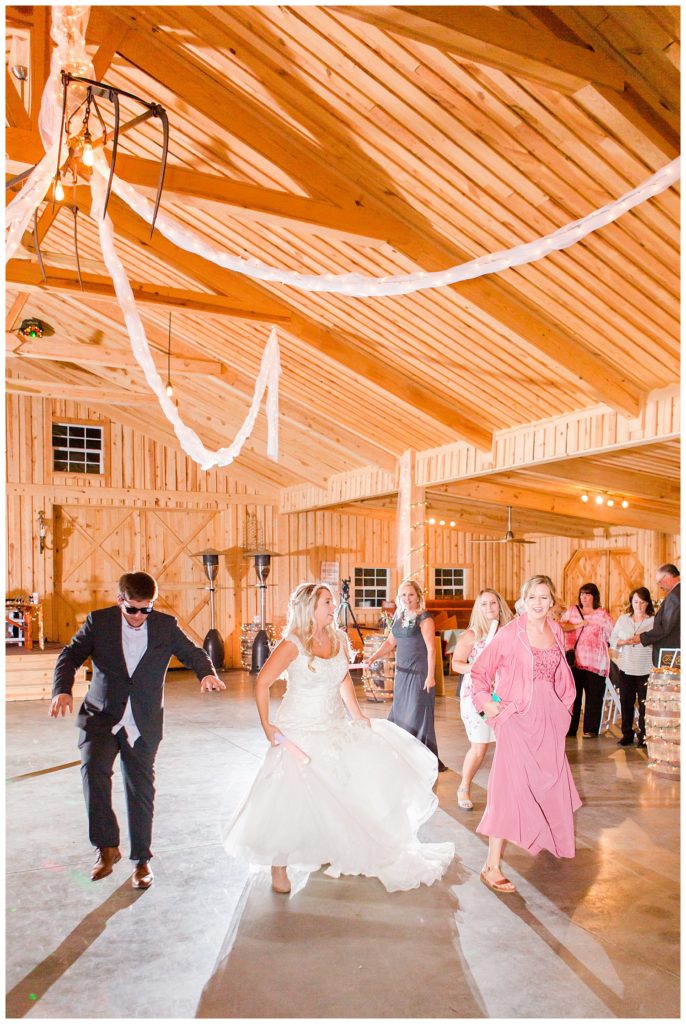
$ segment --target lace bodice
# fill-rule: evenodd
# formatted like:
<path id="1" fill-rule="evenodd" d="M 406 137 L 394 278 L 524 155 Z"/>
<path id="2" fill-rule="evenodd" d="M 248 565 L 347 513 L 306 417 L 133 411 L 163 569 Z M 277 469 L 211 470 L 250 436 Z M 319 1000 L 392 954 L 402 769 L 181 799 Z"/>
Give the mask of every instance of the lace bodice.
<path id="1" fill-rule="evenodd" d="M 348 670 L 348 640 L 346 634 L 339 631 L 341 646 L 338 654 L 329 659 L 315 657 L 311 659 L 296 636 L 291 635 L 284 637 L 298 647 L 298 655 L 286 669 L 287 689 L 274 721 L 285 728 L 326 728 L 335 720 L 346 719 L 345 706 L 338 690 Z"/>
<path id="2" fill-rule="evenodd" d="M 534 660 L 534 669 L 533 674 L 534 682 L 552 682 L 554 678 L 557 667 L 561 657 L 561 653 L 557 644 L 550 648 L 533 648 Z"/>

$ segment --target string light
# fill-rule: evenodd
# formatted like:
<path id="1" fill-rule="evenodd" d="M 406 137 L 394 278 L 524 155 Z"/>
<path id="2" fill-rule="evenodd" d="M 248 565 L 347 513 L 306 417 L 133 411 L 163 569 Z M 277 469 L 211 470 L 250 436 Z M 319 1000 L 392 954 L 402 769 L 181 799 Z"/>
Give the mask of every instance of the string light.
<path id="1" fill-rule="evenodd" d="M 65 195 L 60 175 L 58 174 L 55 179 L 54 190 L 54 198 L 56 202 L 63 202 Z"/>
<path id="2" fill-rule="evenodd" d="M 593 499 L 594 503 L 598 506 L 605 504 L 609 508 L 614 508 L 618 501 L 621 505 L 621 509 L 625 509 L 629 507 L 629 503 L 627 499 L 621 499 L 617 497 L 608 496 L 606 492 L 602 494 L 597 494 Z M 588 492 L 583 492 L 580 496 L 581 502 L 588 503 L 591 499 Z"/>
<path id="3" fill-rule="evenodd" d="M 581 221 L 565 226 L 546 236 L 503 252 L 483 256 L 443 271 L 430 272 L 420 271 L 391 278 L 374 278 L 356 273 L 312 275 L 270 266 L 252 258 L 248 260 L 219 250 L 189 230 L 182 229 L 183 248 L 197 253 L 209 261 L 257 280 L 269 280 L 310 292 L 346 294 L 355 297 L 406 295 L 423 289 L 442 287 L 507 268 L 526 264 L 573 245 L 580 237 L 617 220 L 626 209 L 635 207 L 658 192 L 670 187 L 679 175 L 679 162 L 677 158 L 640 186 L 619 199 L 593 212 Z M 150 223 L 153 215 L 153 204 L 136 192 L 135 199 L 129 193 L 129 187 L 114 174 L 112 185 L 113 191 Z M 180 226 L 159 210 L 156 226 L 164 237 L 171 238 L 171 232 Z"/>

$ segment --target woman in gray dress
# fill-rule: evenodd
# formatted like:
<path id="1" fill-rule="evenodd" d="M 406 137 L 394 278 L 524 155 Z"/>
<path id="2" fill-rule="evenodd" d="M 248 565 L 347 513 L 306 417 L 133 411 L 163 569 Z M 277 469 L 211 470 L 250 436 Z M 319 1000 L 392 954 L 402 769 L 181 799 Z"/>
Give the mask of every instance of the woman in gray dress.
<path id="1" fill-rule="evenodd" d="M 422 590 L 414 580 L 406 579 L 401 582 L 396 599 L 396 611 L 393 621 L 390 635 L 374 655 L 374 661 L 381 659 L 392 650 L 396 648 L 396 661 L 393 704 L 388 719 L 416 737 L 437 757 L 440 771 L 447 770 L 438 756 L 434 722 L 435 688 L 435 629 L 432 616 L 425 610 Z"/>

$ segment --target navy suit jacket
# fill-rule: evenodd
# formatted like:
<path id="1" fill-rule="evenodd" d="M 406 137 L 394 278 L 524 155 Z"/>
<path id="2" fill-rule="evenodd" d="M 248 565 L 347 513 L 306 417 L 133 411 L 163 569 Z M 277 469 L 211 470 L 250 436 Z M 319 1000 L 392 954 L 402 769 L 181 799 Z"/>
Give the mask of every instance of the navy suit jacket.
<path id="1" fill-rule="evenodd" d="M 655 617 L 653 627 L 649 630 L 639 634 L 641 644 L 645 646 L 652 645 L 652 659 L 654 667 L 659 665 L 659 652 L 661 648 L 675 649 L 681 647 L 680 630 L 680 582 L 665 597 Z"/>
<path id="2" fill-rule="evenodd" d="M 216 674 L 208 655 L 181 630 L 174 616 L 154 611 L 147 618 L 148 646 L 132 675 L 128 673 L 122 645 L 122 612 L 118 605 L 90 613 L 82 627 L 60 654 L 55 669 L 52 696 L 72 693 L 76 670 L 90 657 L 93 669 L 92 680 L 76 719 L 76 724 L 88 732 L 110 728 L 120 720 L 130 696 L 134 718 L 143 739 L 150 744 L 160 743 L 163 732 L 163 688 L 170 659 L 174 655 L 200 678 Z"/>

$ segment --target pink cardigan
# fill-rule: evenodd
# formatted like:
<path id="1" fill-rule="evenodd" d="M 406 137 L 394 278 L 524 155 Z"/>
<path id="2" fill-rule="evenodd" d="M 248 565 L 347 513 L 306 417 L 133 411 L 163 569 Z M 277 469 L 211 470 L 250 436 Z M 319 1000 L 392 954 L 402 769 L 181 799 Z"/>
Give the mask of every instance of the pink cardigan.
<path id="1" fill-rule="evenodd" d="M 515 713 L 521 713 L 528 709 L 533 693 L 533 652 L 526 633 L 527 615 L 524 613 L 500 628 L 492 641 L 476 659 L 471 667 L 472 700 L 479 713 L 490 698 L 494 679 L 497 693 L 501 700 L 501 710 L 497 718 L 500 723 Z M 558 623 L 549 619 L 549 624 L 562 655 L 554 676 L 554 689 L 561 701 L 571 713 L 576 691 L 573 675 L 565 657 L 564 633 Z"/>

